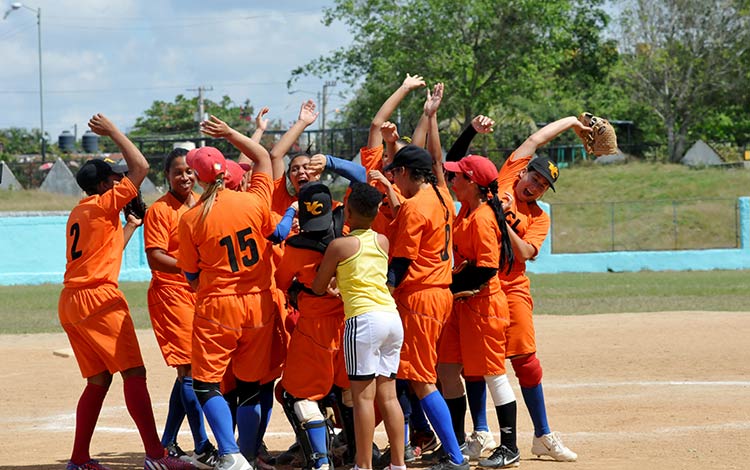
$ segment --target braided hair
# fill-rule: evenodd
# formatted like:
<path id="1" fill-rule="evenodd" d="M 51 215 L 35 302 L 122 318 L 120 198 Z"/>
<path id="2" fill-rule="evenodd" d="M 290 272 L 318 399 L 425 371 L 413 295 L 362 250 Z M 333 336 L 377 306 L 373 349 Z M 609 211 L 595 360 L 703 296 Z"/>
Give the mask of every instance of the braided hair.
<path id="1" fill-rule="evenodd" d="M 409 168 L 410 176 L 413 181 L 423 181 L 430 184 L 434 190 L 440 202 L 445 210 L 444 217 L 446 222 L 449 220 L 450 214 L 448 207 L 437 186 L 437 179 L 432 169 L 413 168 Z"/>
<path id="2" fill-rule="evenodd" d="M 497 180 L 493 180 L 486 188 L 480 186 L 479 189 L 482 194 L 491 194 L 493 197 L 487 198 L 486 203 L 492 208 L 501 233 L 500 254 L 499 269 L 501 272 L 505 268 L 506 275 L 511 271 L 515 258 L 507 225 L 502 206 L 502 202 L 498 195 L 498 184 Z"/>
<path id="3" fill-rule="evenodd" d="M 204 203 L 203 205 L 201 217 L 201 222 L 204 222 L 209 213 L 210 212 L 218 192 L 224 189 L 224 172 L 217 174 L 212 183 L 206 187 L 199 200 L 198 203 Z"/>

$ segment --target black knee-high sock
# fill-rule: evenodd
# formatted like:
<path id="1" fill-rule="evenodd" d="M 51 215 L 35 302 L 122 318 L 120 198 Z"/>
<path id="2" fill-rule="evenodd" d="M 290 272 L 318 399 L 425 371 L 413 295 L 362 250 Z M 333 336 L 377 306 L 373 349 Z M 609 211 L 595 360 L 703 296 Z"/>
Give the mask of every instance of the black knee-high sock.
<path id="1" fill-rule="evenodd" d="M 513 401 L 502 406 L 496 406 L 496 411 L 498 418 L 500 430 L 501 444 L 502 445 L 515 452 L 518 450 L 517 446 L 516 431 L 517 409 L 517 401 Z"/>
<path id="2" fill-rule="evenodd" d="M 445 399 L 446 403 L 450 412 L 453 429 L 459 445 L 463 445 L 465 442 L 465 418 L 467 407 L 466 396 L 464 395 L 457 398 Z"/>

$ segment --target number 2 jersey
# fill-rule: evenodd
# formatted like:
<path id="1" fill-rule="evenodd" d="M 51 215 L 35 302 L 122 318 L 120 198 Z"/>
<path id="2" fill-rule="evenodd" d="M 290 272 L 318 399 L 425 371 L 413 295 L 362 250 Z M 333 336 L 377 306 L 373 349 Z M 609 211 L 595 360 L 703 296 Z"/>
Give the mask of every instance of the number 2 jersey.
<path id="1" fill-rule="evenodd" d="M 274 287 L 271 243 L 265 238 L 274 231 L 270 211 L 272 184 L 270 176 L 262 173 L 253 173 L 248 192 L 238 192 L 225 189 L 217 192 L 212 208 L 206 218 L 202 220 L 203 203 L 197 205 L 183 215 L 179 224 L 179 240 L 178 267 L 187 273 L 200 273 L 197 298 L 239 294 L 257 293 Z"/>
<path id="2" fill-rule="evenodd" d="M 67 260 L 64 278 L 64 286 L 68 288 L 80 288 L 95 287 L 105 284 L 117 286 L 121 265 L 124 246 L 124 236 L 120 213 L 124 206 L 137 195 L 138 191 L 129 178 L 125 177 L 111 189 L 100 195 L 89 196 L 83 199 L 71 210 L 66 227 L 66 256 Z"/>

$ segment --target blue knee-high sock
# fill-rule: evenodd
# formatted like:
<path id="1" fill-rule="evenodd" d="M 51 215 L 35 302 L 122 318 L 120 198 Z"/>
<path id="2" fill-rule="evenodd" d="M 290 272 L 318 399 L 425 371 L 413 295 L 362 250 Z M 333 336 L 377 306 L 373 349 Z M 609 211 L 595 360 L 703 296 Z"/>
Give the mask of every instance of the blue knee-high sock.
<path id="1" fill-rule="evenodd" d="M 254 404 L 240 405 L 237 409 L 237 426 L 239 434 L 239 446 L 242 453 L 250 462 L 257 456 L 257 442 L 260 420 L 261 422 L 261 406 L 259 402 Z"/>
<path id="2" fill-rule="evenodd" d="M 317 453 L 324 456 L 315 461 L 315 467 L 318 468 L 323 464 L 328 462 L 327 454 L 328 450 L 327 447 L 328 431 L 323 421 L 311 421 L 307 423 L 308 428 L 305 430 L 310 440 L 313 452 Z"/>
<path id="3" fill-rule="evenodd" d="M 486 384 L 484 380 L 476 381 L 467 381 L 465 383 L 466 393 L 471 416 L 473 424 L 474 431 L 489 431 L 486 412 L 486 403 L 487 399 L 486 388 Z"/>
<path id="4" fill-rule="evenodd" d="M 542 384 L 540 383 L 534 387 L 528 388 L 521 387 L 522 394 L 527 408 L 534 426 L 536 438 L 551 432 L 548 424 Z"/>
<path id="5" fill-rule="evenodd" d="M 464 458 L 462 454 L 452 426 L 452 422 L 450 412 L 447 405 L 440 392 L 435 391 L 421 399 L 421 404 L 425 413 L 448 455 L 453 462 L 459 464 L 463 462 Z"/>
<path id="6" fill-rule="evenodd" d="M 169 407 L 161 443 L 163 447 L 176 443 L 178 433 L 186 413 L 181 396 L 181 385 L 179 379 L 176 379 L 172 389 L 169 401 Z"/>
<path id="7" fill-rule="evenodd" d="M 202 409 L 193 389 L 193 382 L 192 377 L 187 376 L 182 378 L 181 393 L 182 402 L 190 427 L 194 443 L 194 448 L 197 453 L 204 453 L 209 442 L 205 427 L 203 413 Z"/>
<path id="8" fill-rule="evenodd" d="M 411 406 L 410 424 L 411 428 L 415 431 L 431 432 L 432 430 L 426 417 L 420 401 L 416 394 L 410 393 L 409 398 Z"/>
<path id="9" fill-rule="evenodd" d="M 404 419 L 404 429 L 405 447 L 409 444 L 410 437 L 409 430 L 409 421 L 412 411 L 409 388 L 408 387 L 408 382 L 403 380 L 397 380 L 396 383 L 397 397 L 403 413 Z"/>
<path id="10" fill-rule="evenodd" d="M 228 405 L 223 396 L 216 395 L 210 398 L 204 403 L 203 408 L 204 413 L 214 435 L 220 455 L 224 455 L 239 452 L 239 448 L 234 438 L 234 432 L 232 424 L 232 416 Z"/>
<path id="11" fill-rule="evenodd" d="M 260 410 L 260 421 L 256 445 L 256 449 L 260 449 L 267 428 L 271 418 L 274 401 L 274 381 L 269 382 L 269 383 L 261 385 L 259 394 Z"/>

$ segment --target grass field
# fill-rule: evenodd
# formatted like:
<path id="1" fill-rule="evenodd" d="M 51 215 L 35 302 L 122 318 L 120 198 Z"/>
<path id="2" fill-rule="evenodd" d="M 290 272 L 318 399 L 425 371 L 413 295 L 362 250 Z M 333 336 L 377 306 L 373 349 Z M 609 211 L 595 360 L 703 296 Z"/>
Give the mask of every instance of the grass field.
<path id="1" fill-rule="evenodd" d="M 749 271 L 688 271 L 676 272 L 604 273 L 531 275 L 536 314 L 573 315 L 633 312 L 686 311 L 747 311 L 750 306 L 750 297 L 746 285 Z M 57 315 L 57 302 L 61 286 L 54 283 L 36 286 L 0 286 L 0 334 L 55 332 L 61 331 Z M 130 283 L 120 284 L 130 305 L 135 323 L 137 328 L 149 328 L 146 295 L 148 283 Z"/>

